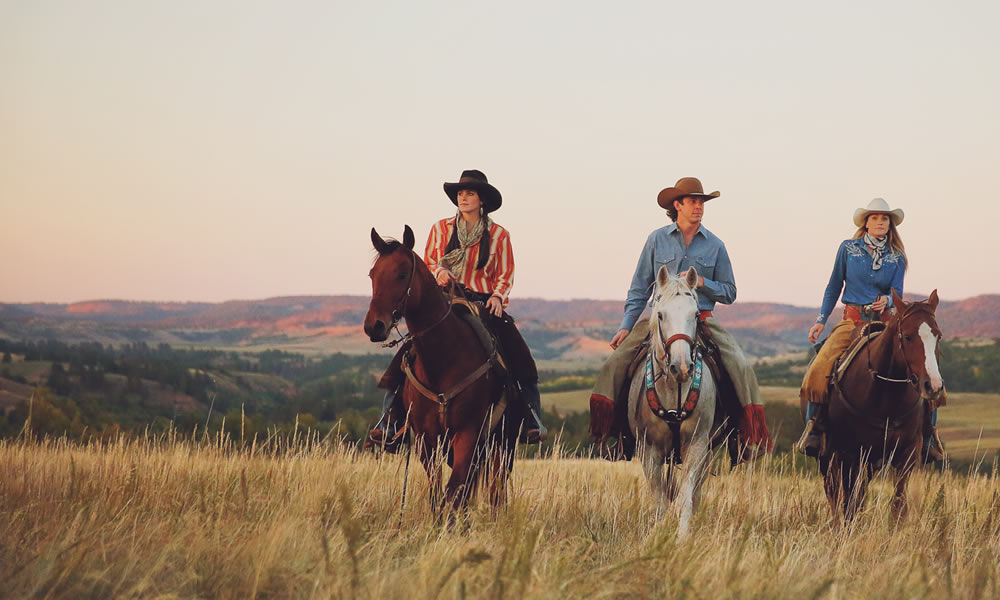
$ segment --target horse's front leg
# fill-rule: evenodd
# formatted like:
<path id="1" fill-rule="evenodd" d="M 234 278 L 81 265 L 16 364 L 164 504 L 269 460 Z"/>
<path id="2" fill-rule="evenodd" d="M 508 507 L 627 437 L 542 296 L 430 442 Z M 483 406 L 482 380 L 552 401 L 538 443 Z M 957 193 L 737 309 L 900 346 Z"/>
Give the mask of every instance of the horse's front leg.
<path id="1" fill-rule="evenodd" d="M 428 477 L 429 489 L 429 500 L 433 516 L 436 520 L 440 518 L 443 498 L 442 493 L 442 461 L 437 442 L 434 437 L 425 435 L 415 436 L 414 443 L 418 449 L 420 460 Z"/>
<path id="2" fill-rule="evenodd" d="M 703 431 L 696 431 L 695 436 L 685 453 L 686 475 L 680 490 L 678 510 L 679 517 L 678 538 L 682 539 L 688 536 L 691 521 L 700 501 L 701 487 L 708 467 L 709 449 L 708 428 Z"/>
<path id="3" fill-rule="evenodd" d="M 844 468 L 843 464 L 836 452 L 828 461 L 826 471 L 824 477 L 824 487 L 831 512 L 831 521 L 834 526 L 839 526 L 841 519 L 841 500 L 844 495 L 842 472 Z"/>
<path id="4" fill-rule="evenodd" d="M 657 520 L 665 513 L 669 500 L 668 482 L 664 481 L 663 470 L 665 457 L 657 443 L 651 443 L 647 440 L 644 444 L 642 456 L 642 464 L 656 507 L 656 516 Z"/>
<path id="5" fill-rule="evenodd" d="M 452 440 L 451 445 L 453 456 L 452 471 L 445 488 L 446 502 L 455 512 L 466 507 L 469 500 L 474 494 L 479 482 L 479 472 L 483 458 L 482 449 L 478 447 L 479 430 L 466 430 L 456 434 Z"/>
<path id="6" fill-rule="evenodd" d="M 906 490 L 908 479 L 916 463 L 912 459 L 913 454 L 911 452 L 911 459 L 898 466 L 894 466 L 894 470 L 896 475 L 894 494 L 891 504 L 891 510 L 893 522 L 897 524 L 901 522 L 906 517 L 908 510 L 906 495 Z M 915 452 L 920 451 L 919 446 Z"/>

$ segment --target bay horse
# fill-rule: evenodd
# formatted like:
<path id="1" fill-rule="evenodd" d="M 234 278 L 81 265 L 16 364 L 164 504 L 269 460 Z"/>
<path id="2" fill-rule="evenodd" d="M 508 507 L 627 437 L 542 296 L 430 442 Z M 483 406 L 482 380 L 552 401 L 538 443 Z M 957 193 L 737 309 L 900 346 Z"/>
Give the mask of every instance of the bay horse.
<path id="1" fill-rule="evenodd" d="M 699 504 L 701 486 L 707 473 L 716 418 L 716 383 L 711 371 L 702 361 L 702 347 L 696 342 L 698 309 L 695 287 L 699 277 L 693 266 L 680 278 L 673 278 L 664 265 L 658 271 L 649 323 L 650 341 L 645 367 L 637 369 L 632 379 L 628 401 L 629 427 L 644 450 L 640 453 L 644 472 L 660 511 L 665 511 L 668 503 L 680 498 L 677 508 L 679 538 L 688 535 L 691 519 Z"/>
<path id="2" fill-rule="evenodd" d="M 867 486 L 875 471 L 889 464 L 894 468 L 895 486 L 891 507 L 894 520 L 898 521 L 907 514 L 906 485 L 911 472 L 922 459 L 922 447 L 929 408 L 934 408 L 941 397 L 944 385 L 938 364 L 938 346 L 942 333 L 934 317 L 939 300 L 935 289 L 926 301 L 906 303 L 892 290 L 892 298 L 896 313 L 886 323 L 883 331 L 858 352 L 839 379 L 832 379 L 827 418 L 827 451 L 819 460 L 824 486 L 834 521 L 839 521 L 841 512 L 846 520 L 853 519 L 863 503 Z"/>
<path id="3" fill-rule="evenodd" d="M 491 500 L 495 507 L 506 503 L 506 483 L 513 466 L 514 451 L 518 433 L 516 424 L 508 423 L 502 400 L 506 380 L 496 372 L 496 352 L 485 347 L 482 338 L 465 319 L 459 316 L 423 261 L 413 250 L 415 239 L 408 224 L 404 229 L 403 241 L 385 240 L 372 227 L 371 240 L 378 255 L 369 274 L 372 282 L 372 297 L 363 328 L 373 342 L 384 341 L 401 319 L 405 319 L 412 345 L 412 358 L 403 362 L 406 378 L 401 395 L 413 441 L 430 482 L 431 508 L 437 516 L 446 505 L 453 510 L 464 508 L 477 489 L 484 474 L 489 478 Z M 441 486 L 442 453 L 452 469 L 442 497 Z M 488 474 L 483 468 L 488 461 Z"/>

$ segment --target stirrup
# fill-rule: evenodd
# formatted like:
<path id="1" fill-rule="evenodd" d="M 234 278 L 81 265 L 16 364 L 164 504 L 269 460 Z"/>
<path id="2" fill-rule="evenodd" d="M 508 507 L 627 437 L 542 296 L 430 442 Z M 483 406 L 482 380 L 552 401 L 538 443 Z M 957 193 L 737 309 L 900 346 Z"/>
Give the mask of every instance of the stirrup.
<path id="1" fill-rule="evenodd" d="M 940 462 L 946 460 L 947 454 L 939 437 L 936 428 L 934 428 L 927 444 L 922 446 L 922 455 L 924 464 L 928 464 L 936 462 Z"/>
<path id="2" fill-rule="evenodd" d="M 814 417 L 807 422 L 800 437 L 793 447 L 795 451 L 810 457 L 817 458 L 825 453 L 825 433 L 821 431 L 816 431 L 816 422 Z"/>
<path id="3" fill-rule="evenodd" d="M 371 430 L 367 439 L 363 445 L 363 449 L 370 450 L 374 452 L 383 451 L 390 453 L 397 453 L 408 441 L 408 424 L 394 433 L 392 433 L 393 427 L 391 423 L 384 429 L 378 426 Z M 387 433 L 392 434 L 387 437 Z"/>

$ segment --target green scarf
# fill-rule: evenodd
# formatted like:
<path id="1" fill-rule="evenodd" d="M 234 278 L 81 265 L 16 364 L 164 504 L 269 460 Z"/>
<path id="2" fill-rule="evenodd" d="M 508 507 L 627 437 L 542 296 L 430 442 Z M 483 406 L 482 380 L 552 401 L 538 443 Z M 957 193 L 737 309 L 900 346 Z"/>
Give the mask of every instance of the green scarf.
<path id="1" fill-rule="evenodd" d="M 485 229 L 491 227 L 492 221 L 488 215 L 482 215 L 474 225 L 468 227 L 460 212 L 456 215 L 455 224 L 458 236 L 459 246 L 441 258 L 441 264 L 451 272 L 456 278 L 460 278 L 465 270 L 468 253 L 468 248 L 479 243 Z"/>

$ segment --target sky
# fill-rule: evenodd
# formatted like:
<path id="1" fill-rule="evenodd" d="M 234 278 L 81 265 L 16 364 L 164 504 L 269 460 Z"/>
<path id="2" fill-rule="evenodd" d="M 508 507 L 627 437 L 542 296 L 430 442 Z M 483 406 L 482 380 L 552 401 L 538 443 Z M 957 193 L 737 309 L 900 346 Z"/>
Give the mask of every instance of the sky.
<path id="1" fill-rule="evenodd" d="M 371 230 L 401 238 L 404 224 L 412 226 L 421 246 L 433 222 L 454 213 L 441 187 L 467 169 L 481 169 L 504 195 L 494 219 L 510 231 L 517 265 L 511 312 L 518 297 L 623 299 L 647 235 L 670 221 L 656 204 L 657 192 L 688 175 L 723 195 L 707 204 L 704 225 L 724 241 L 734 266 L 739 300 L 819 306 L 839 242 L 853 235 L 852 212 L 878 196 L 907 213 L 900 230 L 910 261 L 905 291 L 958 299 L 1000 291 L 999 251 L 1000 131 L 1000 3 L 900 1 L 823 3 L 777 0 L 758 2 L 453 2 L 0 0 L 0 302 L 67 302 L 111 298 L 157 301 L 217 301 L 311 294 L 370 294 Z"/>

